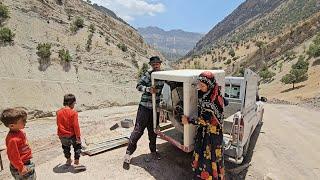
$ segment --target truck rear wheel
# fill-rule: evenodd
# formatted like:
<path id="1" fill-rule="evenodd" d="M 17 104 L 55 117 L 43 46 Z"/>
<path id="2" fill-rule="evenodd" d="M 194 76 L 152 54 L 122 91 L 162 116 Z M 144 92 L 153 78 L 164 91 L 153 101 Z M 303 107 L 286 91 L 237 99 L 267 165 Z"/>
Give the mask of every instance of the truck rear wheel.
<path id="1" fill-rule="evenodd" d="M 260 125 L 264 122 L 261 121 L 263 121 L 264 109 L 262 109 L 260 119 L 258 124 Z"/>
<path id="2" fill-rule="evenodd" d="M 250 138 L 249 137 L 246 143 L 243 148 L 243 157 L 245 158 L 247 155 L 249 148 L 250 141 L 251 135 Z"/>

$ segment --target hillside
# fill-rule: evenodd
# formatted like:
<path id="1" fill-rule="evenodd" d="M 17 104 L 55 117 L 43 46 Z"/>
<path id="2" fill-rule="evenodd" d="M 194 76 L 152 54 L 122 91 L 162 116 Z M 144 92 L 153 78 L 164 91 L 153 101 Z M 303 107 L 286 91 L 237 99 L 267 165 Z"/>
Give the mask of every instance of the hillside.
<path id="1" fill-rule="evenodd" d="M 314 97 L 320 96 L 318 78 L 320 76 L 318 58 L 311 56 L 308 52 L 313 40 L 319 32 L 320 26 L 320 2 L 315 0 L 261 1 L 257 1 L 247 0 L 215 27 L 197 43 L 196 47 L 176 66 L 180 68 L 222 69 L 224 69 L 230 75 L 239 75 L 243 72 L 244 68 L 250 68 L 262 76 L 266 75 L 269 77 L 262 77 L 261 83 L 261 92 L 271 99 L 274 98 L 297 103 L 309 100 Z M 298 61 L 299 56 L 309 63 L 308 76 L 308 80 L 296 85 L 302 87 L 290 91 L 290 84 L 285 85 L 280 81 L 284 75 L 290 72 L 292 65 Z"/>
<path id="2" fill-rule="evenodd" d="M 148 62 L 148 58 L 153 55 L 162 55 L 146 44 L 136 30 L 119 20 L 95 8 L 91 5 L 81 0 L 64 0 L 60 1 L 54 0 L 5 0 L 1 3 L 9 8 L 9 16 L 1 26 L 10 28 L 15 35 L 11 43 L 1 43 L 0 50 L 0 109 L 10 106 L 20 106 L 25 107 L 29 110 L 53 111 L 62 105 L 62 98 L 65 93 L 75 93 L 79 110 L 117 105 L 136 104 L 139 100 L 140 96 L 135 89 L 137 73 L 144 62 Z M 51 58 L 40 58 L 37 54 L 37 48 L 40 43 L 51 43 Z M 59 56 L 59 52 L 63 49 L 68 50 L 72 60 L 62 60 Z M 75 26 L 79 19 L 83 20 L 83 25 Z"/>
<path id="3" fill-rule="evenodd" d="M 174 30 L 166 31 L 160 28 L 156 27 L 147 27 L 145 28 L 138 28 L 139 33 L 142 35 L 147 43 L 160 51 L 161 51 L 168 60 L 177 60 L 182 57 L 189 51 L 191 50 L 196 43 L 203 35 L 199 33 L 188 32 L 181 30 Z"/>

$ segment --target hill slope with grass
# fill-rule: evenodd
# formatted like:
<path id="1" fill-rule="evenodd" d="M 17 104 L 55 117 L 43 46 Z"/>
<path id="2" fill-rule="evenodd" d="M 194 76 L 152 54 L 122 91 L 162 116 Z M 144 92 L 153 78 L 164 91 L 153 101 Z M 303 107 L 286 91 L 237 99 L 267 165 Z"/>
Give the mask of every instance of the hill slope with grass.
<path id="1" fill-rule="evenodd" d="M 139 101 L 140 95 L 135 89 L 137 75 L 143 64 L 148 62 L 148 58 L 153 55 L 158 55 L 163 58 L 159 52 L 149 47 L 136 30 L 119 20 L 81 0 L 2 0 L 1 4 L 0 13 L 1 30 L 0 35 L 0 109 L 10 106 L 25 106 L 28 110 L 53 111 L 62 105 L 62 98 L 65 93 L 75 93 L 79 109 L 88 109 L 118 105 L 134 104 Z M 6 29 L 10 30 L 9 34 Z"/>
<path id="2" fill-rule="evenodd" d="M 250 68 L 259 74 L 261 78 L 261 93 L 271 99 L 278 99 L 298 103 L 308 101 L 315 97 L 320 103 L 319 79 L 320 75 L 319 70 L 319 46 L 313 42 L 319 33 L 320 25 L 320 2 L 316 0 L 296 0 L 260 1 L 247 0 L 221 22 L 217 24 L 214 28 L 199 41 L 192 51 L 175 66 L 179 68 L 214 69 L 224 69 L 228 75 L 241 76 L 246 68 Z M 297 63 L 299 58 L 308 63 L 307 70 L 292 70 L 292 66 Z M 293 84 L 288 82 L 295 82 L 296 87 L 292 90 Z M 282 79 L 286 77 L 285 81 Z"/>

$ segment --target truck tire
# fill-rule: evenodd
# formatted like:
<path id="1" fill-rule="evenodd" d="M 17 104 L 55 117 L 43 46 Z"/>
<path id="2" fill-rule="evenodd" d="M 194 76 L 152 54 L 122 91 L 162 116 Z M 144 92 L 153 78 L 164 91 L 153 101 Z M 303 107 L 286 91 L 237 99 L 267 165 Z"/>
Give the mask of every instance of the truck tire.
<path id="1" fill-rule="evenodd" d="M 247 155 L 249 148 L 249 147 L 251 136 L 250 136 L 247 141 L 243 148 L 243 157 L 245 158 Z"/>
<path id="2" fill-rule="evenodd" d="M 264 107 L 261 112 L 261 115 L 258 125 L 260 125 L 264 122 L 261 121 L 263 121 L 264 109 Z"/>

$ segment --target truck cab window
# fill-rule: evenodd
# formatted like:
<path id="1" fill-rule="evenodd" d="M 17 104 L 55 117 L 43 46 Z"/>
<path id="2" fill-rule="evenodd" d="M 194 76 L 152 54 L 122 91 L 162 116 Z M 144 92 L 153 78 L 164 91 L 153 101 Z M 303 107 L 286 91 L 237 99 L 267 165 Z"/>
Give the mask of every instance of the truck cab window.
<path id="1" fill-rule="evenodd" d="M 231 98 L 240 99 L 240 86 L 236 85 L 228 84 L 226 84 L 225 89 L 225 97 L 227 98 Z"/>

